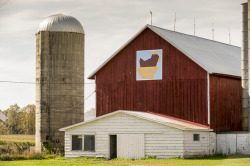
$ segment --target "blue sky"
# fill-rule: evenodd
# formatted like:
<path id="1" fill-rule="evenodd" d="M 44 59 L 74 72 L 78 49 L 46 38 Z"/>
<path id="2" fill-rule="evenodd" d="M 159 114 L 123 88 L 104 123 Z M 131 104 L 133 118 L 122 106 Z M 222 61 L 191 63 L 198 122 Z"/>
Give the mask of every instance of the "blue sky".
<path id="1" fill-rule="evenodd" d="M 94 82 L 86 79 L 94 70 L 144 26 L 150 23 L 150 9 L 153 13 L 153 25 L 172 30 L 174 26 L 174 17 L 176 12 L 176 31 L 192 35 L 194 31 L 194 16 L 196 21 L 196 36 L 212 39 L 212 24 L 214 24 L 215 34 L 215 40 L 226 43 L 229 43 L 229 26 L 231 33 L 231 44 L 241 46 L 241 4 L 247 0 L 154 0 L 83 0 L 79 1 L 67 0 L 9 0 L 4 6 L 0 7 L 0 81 L 14 81 L 35 82 L 35 32 L 40 22 L 50 15 L 61 13 L 75 17 L 82 23 L 85 31 L 85 82 Z M 12 104 L 16 103 L 22 107 L 26 105 L 35 103 L 35 85 L 29 84 L 20 84 L 0 83 L 0 109 L 4 110 Z M 85 110 L 95 107 L 95 95 L 93 95 L 85 101 Z M 85 97 L 92 93 L 95 87 L 93 84 L 85 84 Z M 6 0 L 0 0 L 1 5 Z"/>

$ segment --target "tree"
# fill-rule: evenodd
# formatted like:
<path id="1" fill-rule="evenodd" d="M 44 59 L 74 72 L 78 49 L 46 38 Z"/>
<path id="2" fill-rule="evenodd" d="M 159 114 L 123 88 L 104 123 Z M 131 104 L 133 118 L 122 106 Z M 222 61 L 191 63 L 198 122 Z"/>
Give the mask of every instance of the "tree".
<path id="1" fill-rule="evenodd" d="M 21 109 L 17 104 L 13 105 L 12 105 L 5 111 L 8 118 L 5 125 L 6 125 L 7 129 L 7 134 L 35 134 L 35 105 L 28 105 L 25 107 Z"/>
<path id="2" fill-rule="evenodd" d="M 9 134 L 17 134 L 19 133 L 18 124 L 19 122 L 20 124 L 19 119 L 20 121 L 19 112 L 21 111 L 19 106 L 16 104 L 12 105 L 11 104 L 10 108 L 9 108 L 6 110 L 8 119 L 6 122 L 6 123 L 8 130 Z"/>
<path id="3" fill-rule="evenodd" d="M 22 129 L 24 130 L 24 134 L 35 134 L 35 105 L 28 105 L 22 109 L 22 115 L 23 123 L 22 123 L 23 125 Z"/>
<path id="4" fill-rule="evenodd" d="M 0 134 L 8 134 L 8 129 L 3 121 L 0 120 Z"/>

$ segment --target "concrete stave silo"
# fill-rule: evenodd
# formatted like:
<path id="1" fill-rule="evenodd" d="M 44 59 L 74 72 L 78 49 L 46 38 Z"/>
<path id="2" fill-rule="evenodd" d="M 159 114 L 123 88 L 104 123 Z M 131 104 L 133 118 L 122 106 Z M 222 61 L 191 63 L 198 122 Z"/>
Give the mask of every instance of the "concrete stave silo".
<path id="1" fill-rule="evenodd" d="M 64 143 L 64 133 L 57 130 L 58 129 L 84 120 L 84 31 L 82 25 L 75 18 L 61 14 L 57 14 L 49 17 L 40 23 L 36 35 L 36 115 L 36 150 L 41 151 L 43 143 L 46 147 L 48 144 L 63 151 Z"/>
<path id="2" fill-rule="evenodd" d="M 249 129 L 249 106 L 249 74 L 248 51 L 248 3 L 243 3 L 242 6 L 242 42 L 241 57 L 242 63 L 241 67 L 242 75 L 241 80 L 242 78 L 241 84 L 242 82 L 242 130 L 244 131 L 248 131 Z"/>

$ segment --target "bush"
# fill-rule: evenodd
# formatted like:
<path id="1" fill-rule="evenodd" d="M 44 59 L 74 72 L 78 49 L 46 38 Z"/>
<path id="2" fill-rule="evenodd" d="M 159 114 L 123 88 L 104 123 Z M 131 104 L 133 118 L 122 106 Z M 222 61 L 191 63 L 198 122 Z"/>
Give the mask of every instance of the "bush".
<path id="1" fill-rule="evenodd" d="M 211 155 L 200 156 L 194 157 L 189 157 L 186 159 L 210 159 L 211 160 L 224 159 L 228 158 L 228 155 L 220 153 L 215 153 L 217 154 Z"/>
<path id="2" fill-rule="evenodd" d="M 25 154 L 6 154 L 0 155 L 0 161 L 7 161 L 20 160 L 35 159 L 45 159 L 47 158 L 45 154 L 36 152 L 32 152 L 28 154 L 27 153 Z"/>
<path id="3" fill-rule="evenodd" d="M 34 148 L 29 148 L 36 145 L 35 144 L 34 142 L 22 141 L 4 140 L 0 140 L 0 161 L 8 161 L 19 160 L 38 159 L 49 159 L 54 158 L 61 155 L 62 154 L 55 152 L 57 151 L 52 151 L 55 149 L 51 149 L 53 150 L 49 152 L 47 151 L 40 153 L 41 152 L 36 152 Z"/>
<path id="4" fill-rule="evenodd" d="M 54 147 L 52 143 L 48 142 L 47 144 L 43 144 L 42 146 L 43 152 L 44 153 L 48 155 L 55 155 L 62 156 L 62 154 L 59 149 L 59 148 Z"/>
<path id="5" fill-rule="evenodd" d="M 14 143 L 16 143 L 21 146 L 24 146 L 28 144 L 31 146 L 35 146 L 35 142 L 24 141 L 20 141 L 8 140 L 0 140 L 0 145 L 14 145 Z"/>
<path id="6" fill-rule="evenodd" d="M 0 154 L 14 154 L 18 153 L 19 154 L 23 154 L 25 152 L 30 150 L 30 147 L 35 145 L 35 143 L 34 142 L 22 141 L 5 140 L 0 140 Z"/>
<path id="7" fill-rule="evenodd" d="M 157 159 L 157 157 L 155 156 L 148 156 L 146 157 L 140 158 L 140 160 L 146 160 Z"/>

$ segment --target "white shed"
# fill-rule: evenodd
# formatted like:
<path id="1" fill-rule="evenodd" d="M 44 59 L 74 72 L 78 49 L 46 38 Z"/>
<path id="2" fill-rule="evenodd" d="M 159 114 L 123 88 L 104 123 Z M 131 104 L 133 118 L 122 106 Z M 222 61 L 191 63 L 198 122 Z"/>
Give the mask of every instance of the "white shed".
<path id="1" fill-rule="evenodd" d="M 6 115 L 0 110 L 0 120 L 2 120 L 4 122 L 8 119 Z"/>
<path id="2" fill-rule="evenodd" d="M 209 127 L 163 115 L 144 112 L 130 111 L 125 111 L 121 110 L 101 116 L 94 119 L 76 124 L 60 129 L 60 131 L 65 131 L 65 158 L 82 157 L 93 157 L 116 158 L 121 158 L 138 159 L 143 157 L 154 156 L 158 158 L 172 158 L 179 157 L 183 158 L 187 157 L 196 156 L 211 155 L 215 153 L 216 145 L 216 134 Z"/>

